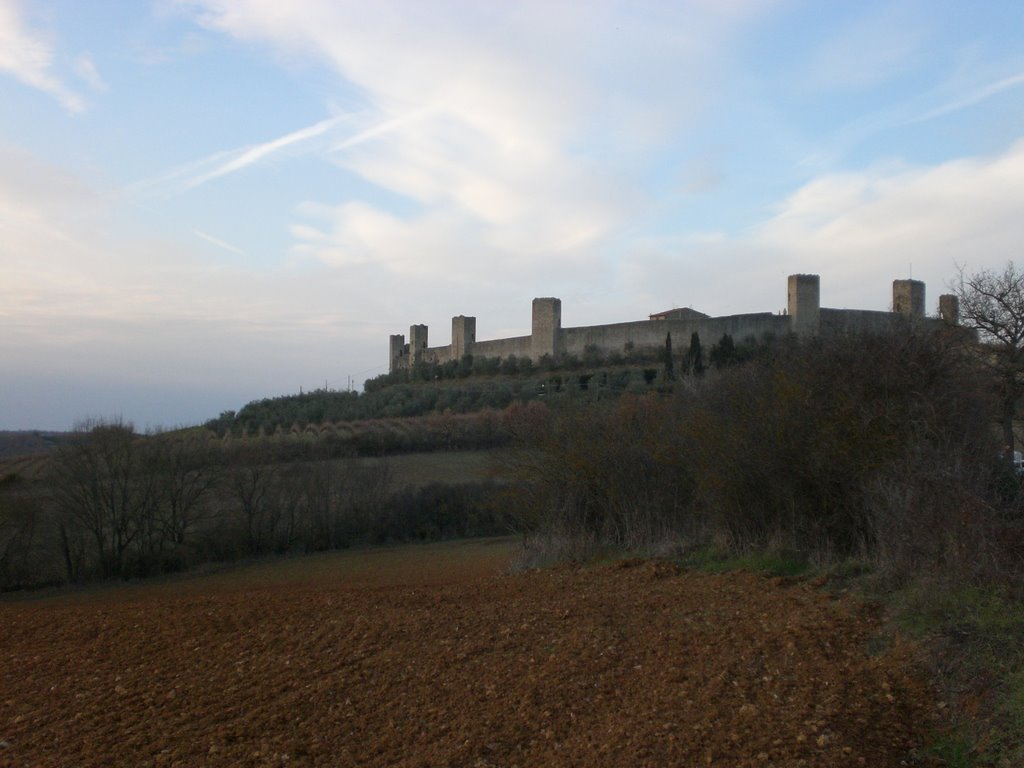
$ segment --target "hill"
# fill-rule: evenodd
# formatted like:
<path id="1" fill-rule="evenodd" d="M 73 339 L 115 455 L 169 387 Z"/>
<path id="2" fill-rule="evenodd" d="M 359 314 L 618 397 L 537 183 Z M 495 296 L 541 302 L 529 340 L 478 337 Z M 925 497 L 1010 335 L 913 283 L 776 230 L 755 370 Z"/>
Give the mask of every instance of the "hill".
<path id="1" fill-rule="evenodd" d="M 699 375 L 707 368 L 726 368 L 766 354 L 786 340 L 748 338 L 736 343 L 727 334 L 705 354 L 698 345 L 694 348 L 637 349 L 626 355 L 616 353 L 605 355 L 595 350 L 581 357 L 565 354 L 536 365 L 528 358 L 465 358 L 459 362 L 421 364 L 410 370 L 400 370 L 365 381 L 364 392 L 321 390 L 252 401 L 237 411 L 227 411 L 204 425 L 220 436 L 303 430 L 306 425 L 419 417 L 434 414 L 468 414 L 488 410 L 501 410 L 515 403 L 524 404 L 532 401 L 613 399 L 627 392 L 639 394 L 671 388 L 678 370 L 681 379 L 692 373 Z"/>
<path id="2" fill-rule="evenodd" d="M 73 433 L 53 431 L 34 431 L 0 431 L 0 459 L 50 453 L 60 445 L 73 439 Z"/>

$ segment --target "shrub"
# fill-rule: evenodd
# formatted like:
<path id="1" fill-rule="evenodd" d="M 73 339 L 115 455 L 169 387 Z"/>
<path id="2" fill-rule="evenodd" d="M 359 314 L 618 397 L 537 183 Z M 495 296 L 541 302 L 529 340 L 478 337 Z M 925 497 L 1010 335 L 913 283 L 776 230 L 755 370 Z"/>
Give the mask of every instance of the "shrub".
<path id="1" fill-rule="evenodd" d="M 737 549 L 771 542 L 796 551 L 841 554 L 869 553 L 892 574 L 921 569 L 992 569 L 1005 560 L 990 543 L 1006 535 L 1007 519 L 1018 520 L 1018 483 L 1011 481 L 1008 495 L 999 479 L 998 447 L 993 435 L 994 403 L 979 361 L 950 337 L 909 331 L 890 335 L 780 342 L 743 363 L 730 364 L 667 395 L 625 395 L 611 408 L 587 402 L 517 412 L 509 418 L 519 446 L 513 468 L 535 513 L 519 522 L 563 540 L 568 537 L 632 547 L 655 541 L 660 536 L 701 530 Z M 643 383 L 650 385 L 658 371 L 644 370 Z"/>

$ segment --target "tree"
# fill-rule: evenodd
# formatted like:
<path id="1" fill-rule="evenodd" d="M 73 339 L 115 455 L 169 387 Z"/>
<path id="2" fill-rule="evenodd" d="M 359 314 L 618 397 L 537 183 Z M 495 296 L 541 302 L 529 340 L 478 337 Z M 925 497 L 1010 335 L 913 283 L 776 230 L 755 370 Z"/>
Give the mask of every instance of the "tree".
<path id="1" fill-rule="evenodd" d="M 54 460 L 54 496 L 63 517 L 62 523 L 69 522 L 83 531 L 94 540 L 101 575 L 107 577 L 123 575 L 126 553 L 137 541 L 154 515 L 157 497 L 153 475 L 143 458 L 143 453 L 132 425 L 114 421 L 86 425 L 80 438 L 61 449 Z"/>
<path id="2" fill-rule="evenodd" d="M 699 335 L 696 331 L 691 334 L 690 346 L 687 355 L 687 365 L 689 372 L 694 375 L 699 376 L 703 374 L 705 368 L 702 349 Z"/>
<path id="3" fill-rule="evenodd" d="M 1000 423 L 1008 457 L 1012 461 L 1015 439 L 1013 424 L 1018 400 L 1024 392 L 1024 271 L 1019 270 L 1011 260 L 1000 273 L 986 269 L 968 275 L 960 266 L 958 279 L 952 287 L 959 301 L 959 312 L 962 325 L 977 331 L 980 341 L 989 347 L 986 361 L 995 374 L 1000 402 Z"/>
<path id="4" fill-rule="evenodd" d="M 151 458 L 155 465 L 159 535 L 158 549 L 166 543 L 175 546 L 182 546 L 201 516 L 201 504 L 219 479 L 218 467 L 213 454 L 208 447 L 208 441 L 201 437 L 164 435 L 152 439 Z"/>
<path id="5" fill-rule="evenodd" d="M 273 481 L 271 470 L 265 466 L 243 464 L 235 467 L 230 476 L 230 488 L 238 504 L 244 531 L 246 545 L 250 554 L 259 555 L 267 551 L 273 539 L 278 524 L 278 511 L 273 503 Z"/>
<path id="6" fill-rule="evenodd" d="M 730 334 L 724 334 L 718 343 L 712 347 L 709 357 L 709 362 L 717 368 L 721 368 L 735 364 L 738 360 L 738 356 L 734 341 Z"/>
<path id="7" fill-rule="evenodd" d="M 664 357 L 664 371 L 666 381 L 671 382 L 675 380 L 674 363 L 673 358 L 671 332 L 666 334 Z"/>

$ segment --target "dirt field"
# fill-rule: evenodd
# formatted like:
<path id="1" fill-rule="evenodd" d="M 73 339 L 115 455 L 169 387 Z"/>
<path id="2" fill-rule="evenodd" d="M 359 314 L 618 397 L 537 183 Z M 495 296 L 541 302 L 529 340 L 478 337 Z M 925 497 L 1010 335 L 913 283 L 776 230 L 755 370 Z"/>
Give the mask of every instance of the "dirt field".
<path id="1" fill-rule="evenodd" d="M 894 766 L 922 764 L 913 754 L 939 715 L 938 703 L 909 671 L 909 651 L 898 645 L 877 656 L 866 652 L 877 626 L 871 611 L 803 585 L 781 583 L 750 574 L 707 575 L 652 562 L 493 576 L 510 555 L 510 542 L 443 545 L 330 556 L 154 585 L 98 590 L 46 600 L 5 600 L 0 607 L 0 765 L 21 766 L 286 766 Z"/>

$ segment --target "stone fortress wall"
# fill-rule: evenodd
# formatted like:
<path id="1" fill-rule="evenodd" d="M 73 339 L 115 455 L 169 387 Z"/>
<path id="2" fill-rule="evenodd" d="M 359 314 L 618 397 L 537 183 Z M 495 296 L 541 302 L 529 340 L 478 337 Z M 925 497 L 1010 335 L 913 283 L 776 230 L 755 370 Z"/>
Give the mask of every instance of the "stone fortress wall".
<path id="1" fill-rule="evenodd" d="M 390 336 L 390 372 L 405 369 L 421 363 L 443 363 L 470 355 L 480 358 L 529 358 L 537 363 L 545 355 L 555 358 L 564 354 L 582 356 L 589 347 L 605 354 L 615 351 L 661 347 L 668 332 L 681 344 L 687 344 L 695 331 L 705 346 L 712 346 L 728 333 L 737 342 L 747 338 L 780 337 L 791 333 L 800 336 L 829 335 L 863 331 L 880 332 L 911 319 L 923 322 L 958 324 L 958 299 L 951 295 L 940 296 L 938 318 L 925 317 L 925 283 L 915 280 L 894 280 L 892 288 L 892 311 L 833 309 L 820 307 L 820 279 L 818 275 L 789 275 L 787 309 L 782 315 L 769 312 L 712 317 L 690 309 L 676 309 L 652 315 L 646 320 L 595 326 L 563 328 L 561 322 L 561 301 L 557 298 L 537 298 L 533 300 L 531 335 L 478 342 L 476 338 L 476 317 L 453 316 L 451 343 L 445 346 L 429 347 L 427 325 L 410 326 L 408 344 L 403 334 Z"/>

